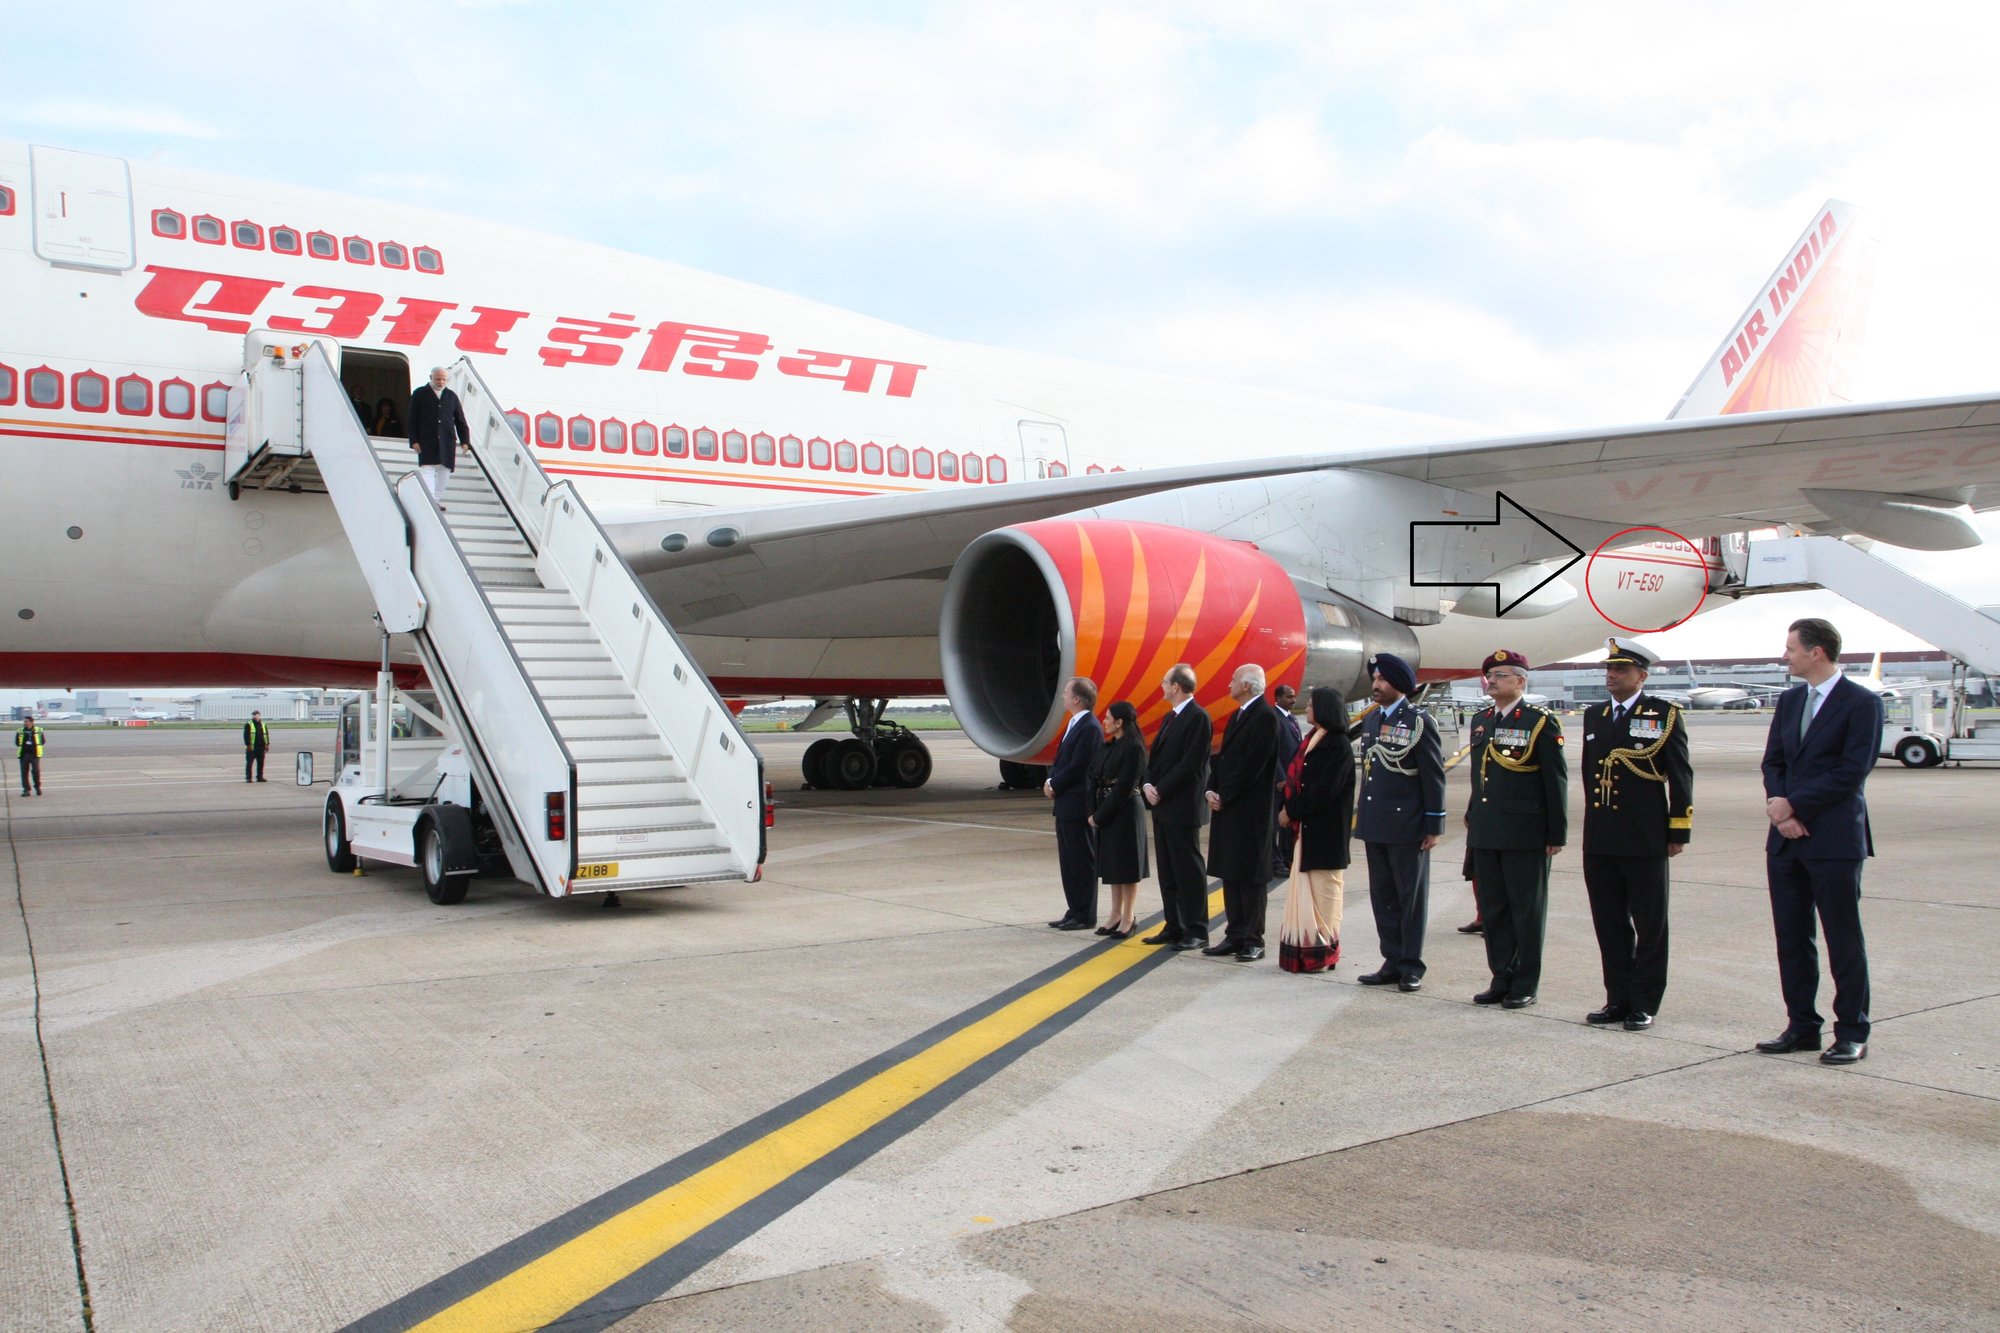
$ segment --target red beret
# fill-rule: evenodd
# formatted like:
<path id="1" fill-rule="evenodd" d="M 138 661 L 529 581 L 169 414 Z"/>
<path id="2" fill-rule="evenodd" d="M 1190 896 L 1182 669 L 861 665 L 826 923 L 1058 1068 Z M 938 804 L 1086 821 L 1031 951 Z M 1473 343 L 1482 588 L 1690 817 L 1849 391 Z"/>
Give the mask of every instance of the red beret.
<path id="1" fill-rule="evenodd" d="M 1528 661 L 1524 655 L 1514 651 L 1502 649 L 1495 652 L 1486 658 L 1482 664 L 1481 671 L 1482 675 L 1498 666 L 1511 667 L 1524 673 L 1530 669 Z"/>

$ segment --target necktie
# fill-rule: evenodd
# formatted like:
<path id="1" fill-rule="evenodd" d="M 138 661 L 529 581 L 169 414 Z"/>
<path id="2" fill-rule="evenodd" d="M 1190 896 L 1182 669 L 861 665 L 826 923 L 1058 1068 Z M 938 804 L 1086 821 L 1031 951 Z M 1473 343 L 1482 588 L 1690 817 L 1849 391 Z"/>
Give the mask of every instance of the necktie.
<path id="1" fill-rule="evenodd" d="M 1806 734 L 1821 702 L 1821 695 L 1818 687 L 1810 687 L 1804 709 L 1802 711 L 1801 738 Z"/>
<path id="2" fill-rule="evenodd" d="M 1623 724 L 1627 710 L 1627 705 L 1621 703 L 1614 705 L 1614 713 L 1613 718 L 1614 724 Z"/>

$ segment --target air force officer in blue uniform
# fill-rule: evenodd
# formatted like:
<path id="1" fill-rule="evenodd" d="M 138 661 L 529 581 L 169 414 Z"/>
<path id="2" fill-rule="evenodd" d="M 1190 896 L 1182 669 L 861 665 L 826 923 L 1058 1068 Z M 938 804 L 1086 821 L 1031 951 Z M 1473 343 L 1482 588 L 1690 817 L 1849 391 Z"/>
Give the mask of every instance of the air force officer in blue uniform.
<path id="1" fill-rule="evenodd" d="M 1427 917 L 1430 850 L 1439 842 L 1443 826 L 1445 781 L 1438 730 L 1434 720 L 1407 697 L 1417 687 L 1413 667 L 1396 655 L 1383 653 L 1370 662 L 1376 707 L 1362 723 L 1363 773 L 1353 836 L 1365 845 L 1370 897 L 1384 961 L 1375 972 L 1357 977 L 1363 985 L 1397 985 L 1403 993 L 1419 991 L 1426 968 L 1422 956 Z"/>
<path id="2" fill-rule="evenodd" d="M 1837 666 L 1842 637 L 1829 622 L 1813 617 L 1790 625 L 1783 659 L 1789 671 L 1806 682 L 1783 693 L 1775 707 L 1762 763 L 1770 831 L 1767 838 L 1767 872 L 1782 989 L 1788 1015 L 1786 1031 L 1757 1045 L 1760 1051 L 1777 1054 L 1820 1049 L 1823 1019 L 1816 1006 L 1819 978 L 1814 915 L 1824 932 L 1834 985 L 1834 1043 L 1819 1057 L 1824 1064 L 1849 1064 L 1864 1058 L 1869 1034 L 1869 978 L 1859 906 L 1862 862 L 1874 853 L 1863 789 L 1877 757 L 1883 725 L 1882 701 L 1871 691 L 1842 677 Z"/>

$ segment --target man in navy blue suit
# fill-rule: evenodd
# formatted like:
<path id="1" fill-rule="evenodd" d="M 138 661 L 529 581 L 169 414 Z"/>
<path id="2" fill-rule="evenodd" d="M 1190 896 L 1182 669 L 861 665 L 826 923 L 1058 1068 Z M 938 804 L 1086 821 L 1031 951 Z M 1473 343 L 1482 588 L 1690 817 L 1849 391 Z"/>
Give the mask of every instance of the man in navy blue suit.
<path id="1" fill-rule="evenodd" d="M 1834 1043 L 1819 1057 L 1823 1064 L 1851 1064 L 1865 1057 L 1869 1032 L 1869 979 L 1859 907 L 1862 862 L 1874 853 L 1863 790 L 1878 753 L 1883 725 L 1883 704 L 1875 693 L 1844 678 L 1837 667 L 1842 638 L 1830 622 L 1816 618 L 1796 620 L 1789 628 L 1783 660 L 1789 671 L 1806 682 L 1783 693 L 1775 708 L 1762 764 L 1770 831 L 1767 838 L 1767 870 L 1782 989 L 1788 1015 L 1787 1030 L 1756 1048 L 1770 1054 L 1820 1050 L 1823 1020 L 1816 1006 L 1819 978 L 1814 915 L 1824 932 L 1834 987 Z"/>
<path id="2" fill-rule="evenodd" d="M 1067 907 L 1064 916 L 1048 924 L 1059 930 L 1091 929 L 1095 924 L 1097 893 L 1096 831 L 1088 822 L 1095 805 L 1088 780 L 1091 766 L 1103 742 L 1102 728 L 1093 713 L 1098 689 L 1087 677 L 1074 677 L 1065 685 L 1063 699 L 1070 716 L 1043 793 L 1053 799 L 1060 871 Z"/>

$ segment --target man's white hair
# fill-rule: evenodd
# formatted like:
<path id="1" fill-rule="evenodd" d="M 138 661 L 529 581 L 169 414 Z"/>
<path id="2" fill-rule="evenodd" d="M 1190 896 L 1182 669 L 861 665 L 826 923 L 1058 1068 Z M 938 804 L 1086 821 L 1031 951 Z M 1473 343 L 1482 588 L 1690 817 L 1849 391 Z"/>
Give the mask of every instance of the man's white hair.
<path id="1" fill-rule="evenodd" d="M 1237 669 L 1235 677 L 1251 684 L 1259 694 L 1264 692 L 1266 684 L 1266 675 L 1264 670 L 1260 665 L 1252 664 L 1245 664 Z"/>

